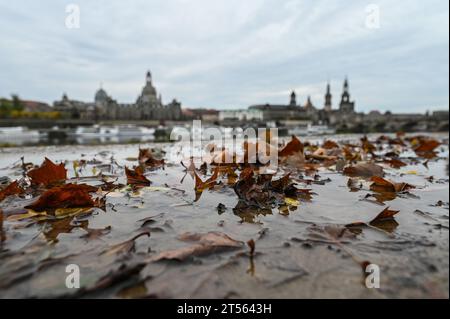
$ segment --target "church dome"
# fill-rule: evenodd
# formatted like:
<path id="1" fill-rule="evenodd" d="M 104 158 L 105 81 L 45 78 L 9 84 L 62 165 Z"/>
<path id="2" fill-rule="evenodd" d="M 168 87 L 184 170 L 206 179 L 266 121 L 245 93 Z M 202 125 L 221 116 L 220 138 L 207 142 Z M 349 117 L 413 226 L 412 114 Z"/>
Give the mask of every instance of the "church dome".
<path id="1" fill-rule="evenodd" d="M 96 92 L 95 97 L 95 102 L 104 102 L 108 100 L 108 96 L 106 92 L 106 91 L 101 88 Z"/>
<path id="2" fill-rule="evenodd" d="M 156 96 L 157 94 L 155 87 L 150 83 L 148 82 L 144 87 L 142 91 L 142 95 L 147 96 Z"/>

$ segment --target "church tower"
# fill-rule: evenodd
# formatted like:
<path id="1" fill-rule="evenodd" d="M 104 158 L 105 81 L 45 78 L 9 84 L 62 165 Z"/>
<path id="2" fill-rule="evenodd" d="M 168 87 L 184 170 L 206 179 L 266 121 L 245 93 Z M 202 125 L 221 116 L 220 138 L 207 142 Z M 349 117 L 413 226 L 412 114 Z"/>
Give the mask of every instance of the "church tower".
<path id="1" fill-rule="evenodd" d="M 292 106 L 296 106 L 297 104 L 296 99 L 296 95 L 295 91 L 292 91 L 292 92 L 290 96 L 290 104 L 288 105 Z"/>
<path id="2" fill-rule="evenodd" d="M 346 113 L 353 113 L 354 111 L 354 109 L 355 103 L 350 101 L 349 85 L 347 77 L 344 82 L 343 91 L 340 104 L 340 111 Z"/>
<path id="3" fill-rule="evenodd" d="M 325 111 L 330 112 L 332 109 L 332 96 L 330 87 L 330 83 L 327 84 L 325 99 L 325 103 L 324 108 Z"/>

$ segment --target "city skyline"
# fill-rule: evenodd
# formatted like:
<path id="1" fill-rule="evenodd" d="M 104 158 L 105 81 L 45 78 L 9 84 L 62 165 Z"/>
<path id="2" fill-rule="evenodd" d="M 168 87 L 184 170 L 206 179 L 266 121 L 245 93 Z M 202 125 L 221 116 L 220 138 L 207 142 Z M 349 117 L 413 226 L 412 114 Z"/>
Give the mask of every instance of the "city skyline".
<path id="1" fill-rule="evenodd" d="M 281 5 L 276 2 L 256 1 L 218 3 L 174 1 L 169 4 L 156 1 L 150 3 L 137 1 L 135 7 L 120 3 L 76 1 L 80 8 L 80 29 L 67 29 L 64 24 L 66 3 L 49 2 L 44 5 L 25 1 L 21 4 L 0 2 L 0 35 L 3 39 L 0 52 L 0 96 L 7 97 L 14 92 L 23 98 L 43 101 L 51 104 L 65 92 L 73 99 L 91 101 L 101 82 L 103 88 L 118 101 L 129 102 L 135 100 L 142 85 L 142 70 L 152 69 L 155 85 L 168 103 L 173 97 L 182 102 L 183 107 L 200 107 L 222 109 L 237 109 L 260 103 L 287 103 L 286 98 L 292 90 L 296 91 L 300 103 L 304 104 L 309 94 L 315 106 L 322 107 L 327 81 L 331 83 L 331 92 L 335 98 L 341 94 L 344 77 L 349 76 L 353 96 L 357 101 L 357 110 L 363 112 L 374 110 L 402 112 L 419 112 L 448 108 L 448 2 L 438 0 L 429 5 L 418 1 L 408 1 L 408 5 L 378 0 L 380 11 L 380 28 L 372 29 L 365 26 L 367 2 L 350 1 L 344 5 L 337 1 L 290 1 Z M 427 12 L 420 18 L 412 20 L 408 16 L 421 11 Z M 333 107 L 338 107 L 334 98 Z"/>

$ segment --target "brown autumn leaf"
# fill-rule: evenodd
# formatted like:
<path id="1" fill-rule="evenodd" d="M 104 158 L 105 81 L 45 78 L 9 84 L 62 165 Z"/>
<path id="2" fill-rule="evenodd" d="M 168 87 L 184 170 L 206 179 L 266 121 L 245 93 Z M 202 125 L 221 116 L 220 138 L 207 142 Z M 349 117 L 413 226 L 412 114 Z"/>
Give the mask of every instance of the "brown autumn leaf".
<path id="1" fill-rule="evenodd" d="M 113 255 L 124 255 L 134 251 L 135 249 L 135 240 L 145 235 L 149 237 L 150 237 L 150 232 L 148 231 L 143 231 L 135 236 L 129 240 L 120 243 L 112 246 L 107 249 L 107 250 L 103 251 L 100 255 L 110 256 Z"/>
<path id="2" fill-rule="evenodd" d="M 292 140 L 279 152 L 279 156 L 280 164 L 291 167 L 295 168 L 300 169 L 304 168 L 305 163 L 304 146 L 296 136 L 292 136 Z"/>
<path id="3" fill-rule="evenodd" d="M 391 192 L 394 193 L 398 193 L 410 190 L 415 188 L 416 187 L 407 183 L 395 183 L 382 178 L 377 176 L 373 176 L 371 179 L 372 183 L 370 187 L 371 190 L 380 193 L 387 193 Z"/>
<path id="4" fill-rule="evenodd" d="M 352 229 L 359 229 L 362 227 L 366 227 L 371 226 L 380 229 L 389 233 L 391 233 L 398 227 L 398 223 L 395 221 L 394 216 L 399 213 L 399 211 L 395 211 L 387 207 L 372 220 L 368 224 L 364 222 L 356 222 L 346 225 L 347 228 Z"/>
<path id="5" fill-rule="evenodd" d="M 59 208 L 85 208 L 96 207 L 96 202 L 90 194 L 98 189 L 94 187 L 86 184 L 67 184 L 60 186 L 56 186 L 46 191 L 34 202 L 30 205 L 26 206 L 25 208 L 33 210 L 37 212 L 49 211 Z"/>
<path id="6" fill-rule="evenodd" d="M 242 248 L 243 244 L 242 242 L 235 240 L 223 233 L 217 232 L 209 232 L 207 233 L 185 233 L 179 236 L 180 241 L 194 242 L 194 244 L 184 247 L 172 250 L 164 251 L 150 258 L 148 261 L 170 260 L 177 260 L 182 261 L 193 256 L 204 256 L 216 252 L 229 249 L 237 249 Z"/>
<path id="7" fill-rule="evenodd" d="M 3 211 L 0 207 L 0 245 L 6 240 L 6 236 L 3 228 L 3 220 L 4 218 Z"/>
<path id="8" fill-rule="evenodd" d="M 300 152 L 301 153 L 303 154 L 304 150 L 304 146 L 296 136 L 292 136 L 292 138 L 290 142 L 280 151 L 279 152 L 279 156 L 282 157 L 286 157 L 294 155 Z"/>
<path id="9" fill-rule="evenodd" d="M 347 185 L 351 192 L 357 192 L 362 189 L 362 184 L 358 179 L 354 178 L 349 178 L 347 182 Z"/>
<path id="10" fill-rule="evenodd" d="M 157 168 L 163 166 L 164 166 L 165 162 L 164 159 L 155 159 L 153 154 L 151 150 L 148 148 L 144 149 L 139 149 L 139 153 L 138 160 L 141 165 L 152 168 Z"/>
<path id="11" fill-rule="evenodd" d="M 375 176 L 383 177 L 384 175 L 383 167 L 373 163 L 361 163 L 353 166 L 349 166 L 345 168 L 344 169 L 343 174 L 352 177 L 358 177 L 369 178 Z"/>
<path id="12" fill-rule="evenodd" d="M 87 233 L 80 237 L 88 240 L 94 240 L 99 238 L 109 233 L 111 233 L 110 232 L 112 228 L 111 226 L 107 226 L 104 228 L 95 229 L 89 228 L 87 227 L 83 228 Z"/>
<path id="13" fill-rule="evenodd" d="M 422 139 L 417 147 L 413 148 L 416 153 L 420 153 L 433 152 L 436 148 L 440 146 L 442 144 L 438 141 L 433 139 Z"/>
<path id="14" fill-rule="evenodd" d="M 44 234 L 48 242 L 58 242 L 58 236 L 65 233 L 67 234 L 71 232 L 74 228 L 80 228 L 87 227 L 87 220 L 79 223 L 73 223 L 74 216 L 63 218 L 50 221 L 47 220 L 47 228 L 44 230 Z"/>
<path id="15" fill-rule="evenodd" d="M 407 166 L 407 164 L 402 161 L 398 159 L 387 159 L 383 161 L 383 162 L 391 166 L 392 168 L 399 169 L 399 168 Z"/>
<path id="16" fill-rule="evenodd" d="M 373 152 L 376 151 L 376 146 L 370 142 L 366 136 L 362 138 L 361 139 L 362 147 L 361 145 L 362 150 L 366 153 L 372 154 L 373 156 Z"/>
<path id="17" fill-rule="evenodd" d="M 65 168 L 64 162 L 58 165 L 53 163 L 52 161 L 45 157 L 43 164 L 38 168 L 33 169 L 26 174 L 30 177 L 31 185 L 41 185 L 48 186 L 52 184 L 64 181 L 67 179 L 67 171 Z"/>
<path id="18" fill-rule="evenodd" d="M 13 195 L 19 195 L 23 193 L 24 191 L 19 185 L 17 181 L 13 181 L 15 182 L 10 183 L 7 187 L 0 191 L 0 202 L 4 200 L 7 197 Z"/>
<path id="19" fill-rule="evenodd" d="M 411 142 L 413 149 L 418 156 L 427 159 L 432 159 L 436 157 L 437 153 L 435 149 L 441 145 L 439 141 L 429 138 L 421 136 L 420 136 L 413 138 Z"/>
<path id="20" fill-rule="evenodd" d="M 215 186 L 216 185 L 216 181 L 219 175 L 219 173 L 220 169 L 218 165 L 214 170 L 213 175 L 205 181 L 202 181 L 202 180 L 194 170 L 195 184 L 195 190 L 196 196 L 195 201 L 197 201 L 200 199 L 201 195 L 205 189 L 209 189 Z"/>
<path id="21" fill-rule="evenodd" d="M 395 215 L 399 213 L 400 211 L 391 210 L 389 207 L 387 207 L 372 220 L 369 224 L 371 224 L 391 219 L 393 219 Z"/>
<path id="22" fill-rule="evenodd" d="M 148 186 L 152 183 L 143 175 L 144 173 L 143 169 L 139 166 L 135 167 L 134 170 L 128 169 L 125 165 L 125 171 L 127 179 L 127 184 L 134 186 L 141 187 Z"/>
<path id="23" fill-rule="evenodd" d="M 331 140 L 327 140 L 322 144 L 322 148 L 326 149 L 330 149 L 339 148 L 339 145 L 335 142 Z"/>
<path id="24" fill-rule="evenodd" d="M 247 244 L 250 250 L 249 254 L 251 255 L 249 256 L 254 256 L 255 252 L 255 241 L 253 239 L 249 239 L 251 240 L 247 241 Z"/>

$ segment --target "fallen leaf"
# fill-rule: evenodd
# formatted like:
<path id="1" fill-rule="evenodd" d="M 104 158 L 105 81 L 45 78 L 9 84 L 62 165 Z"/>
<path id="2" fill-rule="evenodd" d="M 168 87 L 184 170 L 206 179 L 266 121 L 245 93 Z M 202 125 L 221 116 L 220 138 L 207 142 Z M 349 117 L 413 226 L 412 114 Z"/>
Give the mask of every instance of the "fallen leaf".
<path id="1" fill-rule="evenodd" d="M 123 242 L 112 246 L 100 254 L 103 255 L 109 256 L 113 255 L 116 255 L 127 254 L 134 251 L 135 249 L 135 240 L 145 235 L 149 237 L 150 237 L 150 233 L 149 231 L 145 231 L 138 234 L 129 240 Z"/>
<path id="2" fill-rule="evenodd" d="M 385 163 L 391 166 L 392 168 L 399 169 L 399 168 L 407 166 L 407 164 L 402 161 L 401 161 L 397 159 L 390 159 L 388 160 L 384 160 L 384 164 Z"/>
<path id="3" fill-rule="evenodd" d="M 53 210 L 59 208 L 91 208 L 96 206 L 96 203 L 90 194 L 98 189 L 86 184 L 65 184 L 65 185 L 53 187 L 45 192 L 33 203 L 25 207 L 25 208 L 40 212 L 50 210 L 49 213 Z"/>
<path id="4" fill-rule="evenodd" d="M 382 178 L 381 177 L 373 176 L 371 179 L 372 183 L 370 187 L 371 190 L 380 193 L 389 192 L 398 193 L 410 190 L 415 188 L 416 187 L 407 183 L 395 183 Z"/>
<path id="5" fill-rule="evenodd" d="M 400 212 L 401 211 L 396 211 L 392 210 L 391 211 L 389 207 L 387 207 L 372 220 L 369 224 L 371 224 L 381 222 L 386 220 L 393 219 L 394 216 Z"/>
<path id="6" fill-rule="evenodd" d="M 214 170 L 213 175 L 205 181 L 202 181 L 202 180 L 194 170 L 195 184 L 195 190 L 196 196 L 195 201 L 198 201 L 200 198 L 202 193 L 205 189 L 209 189 L 215 186 L 217 178 L 218 178 L 219 174 L 219 166 L 217 166 Z"/>
<path id="7" fill-rule="evenodd" d="M 41 185 L 48 186 L 52 184 L 64 181 L 67 179 L 67 171 L 65 167 L 64 163 L 57 165 L 47 158 L 46 158 L 41 166 L 30 171 L 27 174 L 30 178 L 32 185 Z"/>
<path id="8" fill-rule="evenodd" d="M 164 159 L 155 159 L 153 154 L 151 150 L 148 148 L 144 149 L 139 149 L 139 153 L 138 160 L 141 165 L 145 165 L 146 167 L 157 168 L 163 166 L 164 166 L 165 162 Z"/>
<path id="9" fill-rule="evenodd" d="M 247 240 L 247 244 L 250 249 L 250 256 L 254 256 L 255 250 L 255 241 L 252 239 L 251 238 L 248 242 Z"/>
<path id="10" fill-rule="evenodd" d="M 19 185 L 17 181 L 14 181 L 5 188 L 4 189 L 0 191 L 0 202 L 4 200 L 6 197 L 14 195 L 19 195 L 23 193 L 24 191 Z"/>
<path id="11" fill-rule="evenodd" d="M 143 175 L 144 173 L 143 169 L 139 166 L 138 166 L 132 170 L 128 169 L 125 165 L 125 171 L 127 179 L 127 184 L 134 186 L 140 187 L 144 186 L 148 186 L 152 183 Z"/>
<path id="12" fill-rule="evenodd" d="M 335 142 L 330 140 L 326 140 L 322 145 L 322 148 L 327 149 L 339 148 L 339 145 Z"/>
<path id="13" fill-rule="evenodd" d="M 209 254 L 226 249 L 237 249 L 242 247 L 243 243 L 235 240 L 231 238 L 227 235 L 219 232 L 210 232 L 205 234 L 193 233 L 185 233 L 179 236 L 180 241 L 195 242 L 192 245 L 172 250 L 164 251 L 149 259 L 149 261 L 170 260 L 177 260 L 182 261 L 193 256 L 200 256 Z"/>
<path id="14" fill-rule="evenodd" d="M 112 228 L 111 226 L 106 226 L 108 227 L 97 229 L 87 228 L 87 227 L 83 229 L 88 232 L 80 237 L 89 240 L 94 240 L 99 238 L 109 233 L 111 233 L 110 232 Z"/>
<path id="15" fill-rule="evenodd" d="M 3 228 L 3 221 L 4 217 L 3 215 L 3 211 L 0 207 L 0 245 L 6 240 L 6 236 L 5 232 Z"/>
<path id="16" fill-rule="evenodd" d="M 360 163 L 362 164 L 357 164 L 353 166 L 349 166 L 344 169 L 343 174 L 352 177 L 360 177 L 369 178 L 373 176 L 377 176 L 382 177 L 384 176 L 384 172 L 382 167 L 376 164 L 370 163 Z"/>
<path id="17" fill-rule="evenodd" d="M 304 146 L 296 136 L 292 136 L 292 140 L 279 152 L 280 163 L 294 168 L 300 169 L 304 167 L 305 161 L 304 150 Z"/>

